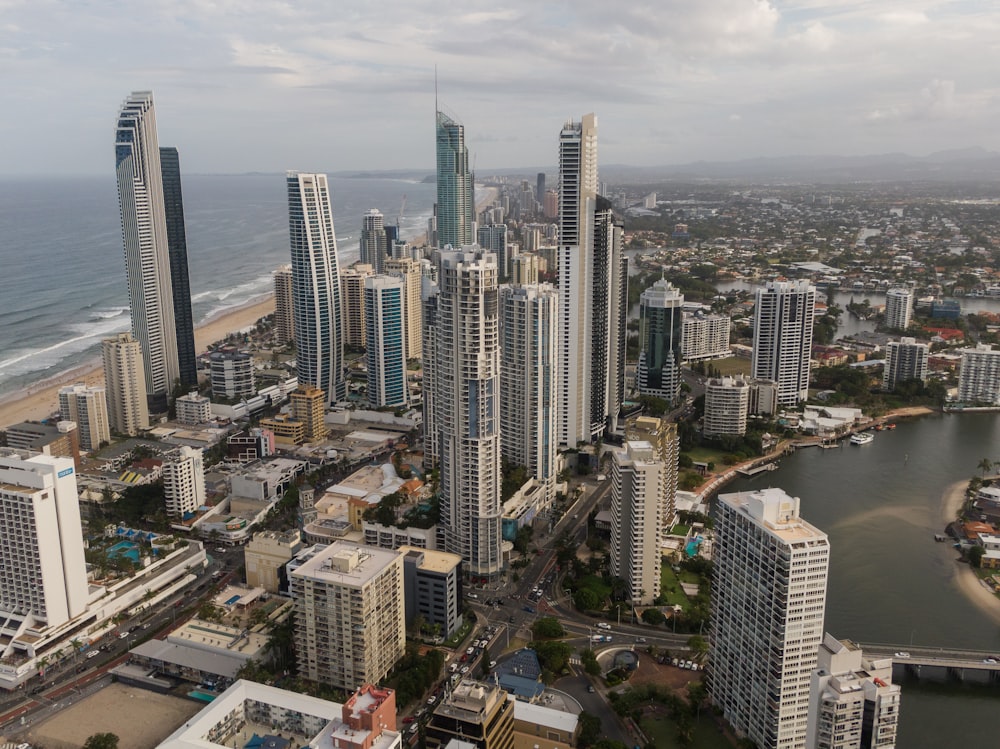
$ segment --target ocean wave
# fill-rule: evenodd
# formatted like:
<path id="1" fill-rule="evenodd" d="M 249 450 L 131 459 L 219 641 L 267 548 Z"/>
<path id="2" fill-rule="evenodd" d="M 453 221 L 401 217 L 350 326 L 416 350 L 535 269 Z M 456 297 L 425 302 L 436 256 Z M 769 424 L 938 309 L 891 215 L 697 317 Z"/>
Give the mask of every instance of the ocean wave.
<path id="1" fill-rule="evenodd" d="M 107 309 L 97 309 L 89 311 L 92 320 L 114 319 L 130 312 L 130 308 L 126 306 Z"/>
<path id="2" fill-rule="evenodd" d="M 11 352 L 12 356 L 0 361 L 0 375 L 8 377 L 46 370 L 74 355 L 87 350 L 96 344 L 95 339 L 105 338 L 110 334 L 128 329 L 129 325 L 128 320 L 113 320 L 103 325 L 96 325 L 84 323 L 72 326 L 78 334 L 44 347 Z"/>
<path id="3" fill-rule="evenodd" d="M 198 314 L 199 325 L 217 317 L 228 310 L 242 306 L 255 299 L 273 290 L 273 275 L 268 274 L 228 289 L 212 291 L 207 297 L 204 293 L 198 296 L 202 297 L 201 301 L 210 300 L 215 303 L 208 307 L 207 311 L 202 311 L 203 305 L 199 305 Z"/>

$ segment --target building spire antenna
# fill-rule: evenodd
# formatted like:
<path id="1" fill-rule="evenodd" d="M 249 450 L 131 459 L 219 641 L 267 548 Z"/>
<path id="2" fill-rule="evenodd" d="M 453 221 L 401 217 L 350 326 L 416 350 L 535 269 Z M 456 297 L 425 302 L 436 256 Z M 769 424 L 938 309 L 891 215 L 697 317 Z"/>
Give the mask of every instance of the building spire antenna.
<path id="1" fill-rule="evenodd" d="M 438 98 L 438 82 L 437 67 L 435 63 L 434 70 L 434 83 L 435 105 L 435 117 L 439 113 Z"/>

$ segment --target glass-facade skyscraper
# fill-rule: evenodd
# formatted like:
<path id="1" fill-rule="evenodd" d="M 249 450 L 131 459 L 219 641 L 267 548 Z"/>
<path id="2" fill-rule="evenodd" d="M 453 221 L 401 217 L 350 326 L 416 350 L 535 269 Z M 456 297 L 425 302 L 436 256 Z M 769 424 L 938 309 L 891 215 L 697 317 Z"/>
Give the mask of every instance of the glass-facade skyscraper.
<path id="1" fill-rule="evenodd" d="M 364 280 L 364 311 L 366 322 L 367 393 L 369 405 L 375 408 L 406 405 L 408 401 L 407 395 L 406 336 L 407 329 L 405 312 L 406 300 L 406 284 L 402 278 L 385 275 L 373 275 Z"/>
<path id="2" fill-rule="evenodd" d="M 437 234 L 439 247 L 450 245 L 456 249 L 474 242 L 473 229 L 474 213 L 473 176 L 470 171 L 468 150 L 464 138 L 464 126 L 439 111 L 436 115 L 437 199 Z"/>
<path id="3" fill-rule="evenodd" d="M 338 258 L 327 175 L 323 174 L 289 172 L 287 176 L 294 326 L 298 383 L 322 389 L 330 405 L 346 397 Z"/>
<path id="4" fill-rule="evenodd" d="M 188 386 L 197 386 L 196 352 L 194 334 L 182 192 L 178 150 L 173 147 L 160 147 L 160 154 L 170 270 L 174 309 L 174 316 L 178 351 L 179 377 L 182 384 Z"/>
<path id="5" fill-rule="evenodd" d="M 660 279 L 640 295 L 640 326 L 639 331 L 640 351 L 637 369 L 637 384 L 640 394 L 654 396 L 672 402 L 679 396 L 681 383 L 680 372 L 682 357 L 683 294 L 668 281 Z"/>

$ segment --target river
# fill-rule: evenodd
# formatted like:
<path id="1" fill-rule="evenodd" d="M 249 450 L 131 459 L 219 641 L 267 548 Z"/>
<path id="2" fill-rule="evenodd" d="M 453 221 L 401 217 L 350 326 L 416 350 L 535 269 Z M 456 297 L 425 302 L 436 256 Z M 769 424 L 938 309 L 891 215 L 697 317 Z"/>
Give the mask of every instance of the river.
<path id="1" fill-rule="evenodd" d="M 950 543 L 936 543 L 932 535 L 943 531 L 942 499 L 950 485 L 975 475 L 981 458 L 1000 459 L 1000 413 L 927 416 L 900 422 L 897 430 L 878 433 L 872 443 L 860 447 L 846 444 L 839 450 L 803 449 L 784 459 L 779 470 L 729 484 L 723 492 L 775 486 L 801 498 L 801 516 L 829 535 L 832 549 L 825 629 L 836 637 L 869 642 L 969 648 L 1000 653 L 1000 625 L 958 588 L 956 554 Z M 1000 689 L 981 687 L 943 687 L 904 681 L 898 746 L 902 749 L 956 745 L 985 746 L 994 742 L 984 740 L 1000 707 Z"/>

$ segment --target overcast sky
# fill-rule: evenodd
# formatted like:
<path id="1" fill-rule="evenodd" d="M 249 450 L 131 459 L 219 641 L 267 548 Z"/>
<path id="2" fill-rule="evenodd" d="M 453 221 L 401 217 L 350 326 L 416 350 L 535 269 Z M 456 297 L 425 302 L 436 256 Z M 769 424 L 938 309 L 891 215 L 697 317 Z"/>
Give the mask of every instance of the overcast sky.
<path id="1" fill-rule="evenodd" d="M 131 0 L 0 0 L 0 174 L 103 174 L 113 169 L 113 126 L 119 105 L 130 90 L 154 90 L 160 143 L 179 147 L 186 172 L 433 168 L 434 65 L 443 107 L 462 122 L 480 173 L 497 167 L 554 166 L 560 124 L 592 110 L 598 115 L 600 163 L 648 165 L 800 154 L 928 153 L 942 149 L 977 145 L 996 150 L 999 113 L 1000 7 L 996 0 L 828 0 L 505 0 L 451 2 L 418 0 Z"/>

